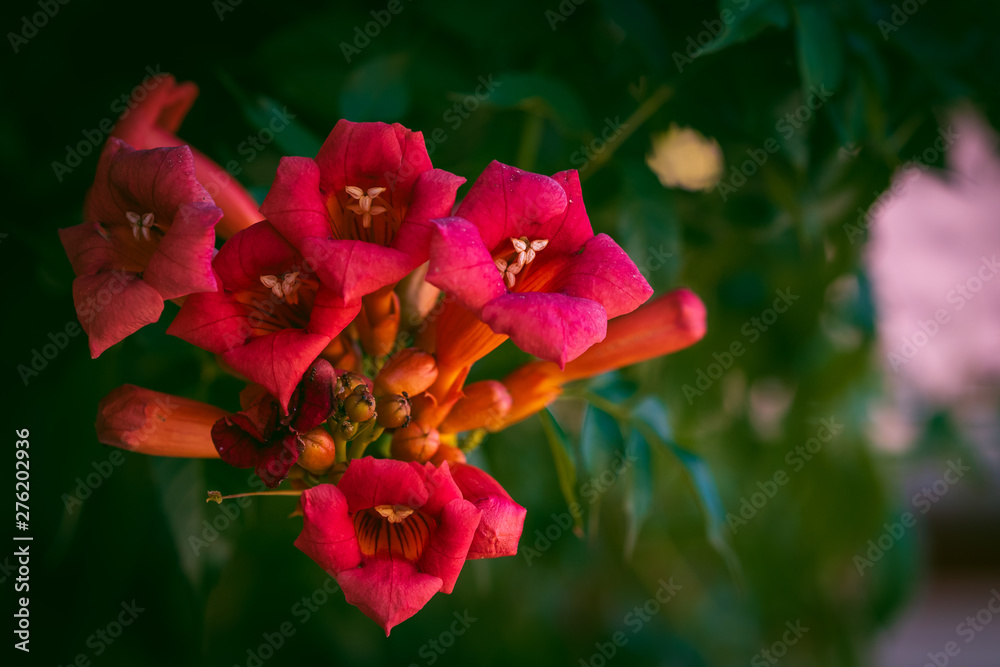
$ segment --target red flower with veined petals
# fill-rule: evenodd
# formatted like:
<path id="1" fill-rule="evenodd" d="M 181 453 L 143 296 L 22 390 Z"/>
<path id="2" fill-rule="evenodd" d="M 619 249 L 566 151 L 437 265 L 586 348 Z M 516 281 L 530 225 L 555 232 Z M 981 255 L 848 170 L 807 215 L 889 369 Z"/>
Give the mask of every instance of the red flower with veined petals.
<path id="1" fill-rule="evenodd" d="M 577 171 L 571 170 L 548 177 L 492 162 L 478 178 L 453 217 L 434 221 L 427 280 L 454 296 L 456 304 L 471 312 L 498 335 L 480 346 L 479 353 L 464 360 L 469 363 L 499 344 L 507 334 L 524 351 L 563 365 L 605 337 L 608 319 L 630 312 L 650 297 L 653 291 L 624 251 L 605 233 L 595 236 L 585 210 Z M 448 347 L 461 347 L 462 327 L 447 327 L 444 314 L 438 328 L 438 350 L 450 354 Z"/>
<path id="2" fill-rule="evenodd" d="M 464 563 L 480 520 L 480 511 L 463 497 L 446 464 L 437 469 L 432 465 L 366 457 L 352 460 L 338 485 L 323 484 L 305 491 L 300 500 L 305 526 L 294 544 L 335 578 L 345 593 L 345 598 L 384 628 L 387 636 L 393 627 L 416 613 L 438 592 L 451 593 Z"/>
<path id="3" fill-rule="evenodd" d="M 399 124 L 355 123 L 341 119 L 330 134 L 315 158 L 285 157 L 280 162 L 274 182 L 261 209 L 276 228 L 304 254 L 322 254 L 327 259 L 317 267 L 317 276 L 333 291 L 340 304 L 352 303 L 381 288 L 399 281 L 427 259 L 427 246 L 431 219 L 450 214 L 457 189 L 465 179 L 439 169 L 433 169 L 420 132 L 412 132 Z"/>
<path id="4" fill-rule="evenodd" d="M 110 137 L 99 160 L 96 177 L 85 204 L 84 223 L 58 232 L 77 277 L 73 282 L 74 303 L 83 328 L 88 334 L 91 354 L 96 358 L 107 348 L 160 317 L 164 300 L 217 289 L 211 266 L 215 237 L 214 226 L 223 214 L 196 179 L 191 151 L 188 147 L 135 150 L 122 141 Z"/>
<path id="5" fill-rule="evenodd" d="M 316 279 L 313 272 L 319 260 L 313 257 L 303 257 L 265 220 L 235 234 L 223 245 L 212 264 L 221 285 L 218 292 L 193 295 L 187 299 L 167 332 L 216 354 L 237 371 L 266 388 L 287 410 L 289 398 L 307 368 L 358 313 L 360 303 L 346 307 L 336 305 L 334 295 Z"/>
<path id="6" fill-rule="evenodd" d="M 192 82 L 177 83 L 171 74 L 157 74 L 145 79 L 141 86 L 137 86 L 127 108 L 116 123 L 112 135 L 139 149 L 180 146 L 188 143 L 175 134 L 198 96 L 198 86 Z M 225 214 L 217 226 L 221 237 L 226 238 L 262 219 L 257 203 L 229 172 L 192 146 L 196 175 Z"/>

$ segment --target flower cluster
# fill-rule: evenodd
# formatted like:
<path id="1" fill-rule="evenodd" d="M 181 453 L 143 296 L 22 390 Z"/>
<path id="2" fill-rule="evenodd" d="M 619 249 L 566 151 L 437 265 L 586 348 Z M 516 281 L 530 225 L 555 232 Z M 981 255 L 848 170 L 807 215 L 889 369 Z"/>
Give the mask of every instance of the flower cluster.
<path id="1" fill-rule="evenodd" d="M 606 234 L 593 234 L 576 171 L 541 176 L 493 161 L 456 206 L 456 193 L 465 179 L 432 166 L 422 135 L 398 124 L 338 122 L 315 157 L 284 157 L 260 209 L 217 165 L 173 135 L 198 91 L 167 76 L 115 131 L 103 151 L 80 225 L 59 232 L 75 272 L 74 300 L 94 357 L 162 315 L 166 299 L 180 304 L 167 332 L 216 355 L 221 367 L 246 381 L 236 412 L 126 384 L 108 395 L 99 405 L 98 432 L 100 442 L 154 455 L 218 458 L 237 468 L 252 468 L 268 487 L 297 495 L 304 528 L 294 544 L 339 581 L 347 599 L 386 630 L 415 614 L 436 592 L 451 593 L 466 559 L 515 555 L 526 513 L 490 475 L 466 462 L 466 453 L 488 431 L 497 431 L 544 408 L 560 394 L 563 384 L 686 347 L 704 334 L 704 308 L 695 294 L 679 289 L 647 303 L 653 291 L 624 251 Z M 502 379 L 465 383 L 470 367 L 507 339 L 538 358 Z"/>

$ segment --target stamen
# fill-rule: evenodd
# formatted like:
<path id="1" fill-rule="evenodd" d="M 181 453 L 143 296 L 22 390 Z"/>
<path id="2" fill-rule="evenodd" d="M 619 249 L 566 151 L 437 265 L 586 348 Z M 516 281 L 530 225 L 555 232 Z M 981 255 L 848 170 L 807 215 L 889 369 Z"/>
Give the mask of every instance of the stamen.
<path id="1" fill-rule="evenodd" d="M 549 242 L 548 238 L 529 241 L 525 235 L 519 238 L 509 237 L 517 257 L 508 259 L 496 259 L 495 264 L 510 289 L 516 284 L 516 275 L 536 258 L 536 254 L 545 248 Z"/>
<path id="2" fill-rule="evenodd" d="M 138 240 L 141 233 L 144 240 L 150 241 L 150 230 L 154 225 L 153 215 L 151 212 L 140 215 L 139 213 L 128 211 L 126 214 L 126 218 L 132 230 L 134 238 Z"/>
<path id="3" fill-rule="evenodd" d="M 404 505 L 382 505 L 374 507 L 375 511 L 385 518 L 391 523 L 400 523 L 413 513 L 413 509 Z"/>
<path id="4" fill-rule="evenodd" d="M 301 283 L 298 279 L 299 272 L 291 272 L 280 277 L 273 275 L 264 275 L 260 276 L 261 283 L 266 287 L 268 287 L 275 296 L 284 300 L 287 304 L 294 305 L 298 303 L 298 289 Z"/>
<path id="5" fill-rule="evenodd" d="M 362 217 L 362 226 L 367 229 L 372 226 L 372 220 L 373 216 L 385 213 L 387 209 L 382 206 L 373 206 L 373 202 L 387 188 L 383 187 L 373 187 L 368 189 L 367 192 L 356 186 L 346 186 L 345 189 L 348 195 L 359 202 L 356 204 L 349 204 L 346 208 Z"/>

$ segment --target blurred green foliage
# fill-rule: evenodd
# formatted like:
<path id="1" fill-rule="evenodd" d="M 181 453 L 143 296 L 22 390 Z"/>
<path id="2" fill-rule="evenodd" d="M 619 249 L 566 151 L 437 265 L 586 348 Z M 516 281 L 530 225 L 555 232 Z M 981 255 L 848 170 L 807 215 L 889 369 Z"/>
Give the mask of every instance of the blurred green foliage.
<path id="1" fill-rule="evenodd" d="M 81 652 L 100 664 L 245 664 L 286 620 L 295 632 L 265 664 L 587 664 L 618 630 L 628 638 L 614 659 L 629 665 L 745 665 L 797 620 L 810 629 L 789 651 L 788 665 L 864 664 L 867 643 L 907 598 L 921 561 L 913 534 L 861 577 L 851 559 L 900 512 L 896 491 L 864 434 L 867 404 L 880 387 L 870 362 L 875 319 L 859 259 L 864 244 L 844 232 L 886 186 L 892 170 L 933 143 L 947 105 L 967 97 L 995 116 L 998 5 L 987 2 L 762 1 L 670 2 L 608 0 L 493 3 L 409 2 L 367 41 L 359 37 L 387 3 L 202 2 L 69 4 L 5 61 L 0 126 L 0 170 L 15 206 L 5 216 L 0 244 L 8 275 L 4 330 L 10 427 L 32 429 L 33 649 L 50 661 L 68 665 Z M 290 499 L 255 499 L 231 518 L 203 502 L 205 489 L 243 490 L 249 473 L 210 463 L 156 460 L 130 455 L 78 505 L 64 502 L 111 455 L 93 436 L 98 398 L 125 381 L 236 408 L 239 383 L 220 372 L 209 355 L 163 334 L 172 313 L 92 362 L 79 336 L 25 386 L 16 368 L 74 318 L 70 270 L 54 230 L 77 223 L 98 150 L 59 180 L 51 167 L 113 113 L 111 105 L 141 80 L 148 65 L 198 83 L 202 93 L 179 134 L 222 164 L 236 160 L 241 181 L 262 198 L 282 154 L 311 155 L 338 119 L 396 121 L 425 134 L 435 165 L 472 179 L 493 159 L 545 173 L 578 168 L 594 228 L 617 237 L 659 292 L 684 284 L 708 305 L 708 336 L 694 348 L 573 389 L 544 422 L 536 418 L 488 439 L 473 461 L 488 468 L 529 511 L 521 546 L 539 554 L 467 564 L 453 596 L 439 596 L 389 638 L 338 594 L 325 597 L 325 574 L 291 545 L 299 527 Z M 722 144 L 729 193 L 668 191 L 645 165 L 652 135 L 675 123 L 693 127 Z M 147 610 L 99 656 L 91 636 L 132 599 Z M 780 470 L 790 478 L 743 526 L 726 519 Z M 799 469 L 786 456 L 818 434 L 823 418 L 844 428 Z M 295 121 L 260 150 L 247 143 L 279 108 Z M 683 587 L 659 612 L 639 622 L 633 608 L 653 599 L 663 580 Z M 765 332 L 751 323 L 773 303 L 778 289 L 799 297 Z M 526 358 L 508 346 L 474 372 L 495 378 Z M 455 611 L 478 619 L 441 655 L 428 642 L 442 646 Z M 772 138 L 781 146 L 737 186 L 736 172 Z M 14 31 L 37 4 L 7 4 L 2 26 Z M 599 481 L 620 451 L 638 460 L 607 486 Z M 697 383 L 724 362 L 734 341 L 746 349 L 716 381 Z M 621 138 L 598 151 L 596 139 L 613 123 L 623 122 Z M 818 88 L 831 92 L 818 109 L 805 106 Z M 584 509 L 574 528 L 564 494 Z M 302 596 L 325 600 L 308 614 Z"/>

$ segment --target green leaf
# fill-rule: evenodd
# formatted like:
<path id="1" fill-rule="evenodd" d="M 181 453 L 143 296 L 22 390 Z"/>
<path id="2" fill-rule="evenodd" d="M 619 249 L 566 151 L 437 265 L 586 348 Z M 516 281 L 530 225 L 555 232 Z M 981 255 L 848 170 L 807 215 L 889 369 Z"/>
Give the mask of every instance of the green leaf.
<path id="1" fill-rule="evenodd" d="M 705 515 L 706 538 L 726 564 L 736 584 L 741 588 L 743 584 L 742 567 L 730 542 L 725 520 L 725 509 L 710 469 L 703 459 L 678 445 L 673 439 L 665 407 L 660 401 L 650 396 L 638 404 L 633 413 L 636 420 L 636 426 L 650 442 L 657 443 L 676 458 L 682 465 L 691 483 L 697 499 Z"/>
<path id="2" fill-rule="evenodd" d="M 344 82 L 340 96 L 341 117 L 357 122 L 379 121 L 392 122 L 403 119 L 409 109 L 410 101 L 410 90 L 407 81 L 409 70 L 409 57 L 404 54 L 377 57 L 353 70 Z"/>
<path id="3" fill-rule="evenodd" d="M 726 0 L 720 3 L 720 17 L 724 17 L 726 11 L 731 12 L 732 19 L 730 23 L 718 38 L 713 41 L 700 51 L 701 55 L 711 54 L 733 45 L 752 39 L 769 27 L 786 28 L 789 24 L 790 18 L 787 8 L 783 3 L 772 0 Z"/>
<path id="4" fill-rule="evenodd" d="M 558 79 L 536 74 L 504 73 L 496 77 L 497 88 L 484 103 L 503 108 L 516 108 L 526 110 L 550 119 L 563 131 L 581 132 L 592 129 L 588 122 L 585 107 L 574 90 Z"/>
<path id="5" fill-rule="evenodd" d="M 287 107 L 267 97 L 258 96 L 254 99 L 227 74 L 221 73 L 220 78 L 224 86 L 237 101 L 243 114 L 249 125 L 261 131 L 265 129 L 273 133 L 274 144 L 284 155 L 312 156 L 317 153 L 322 143 L 321 139 L 296 120 L 295 115 Z"/>
<path id="6" fill-rule="evenodd" d="M 843 71 L 844 54 L 838 37 L 837 26 L 831 13 L 826 7 L 818 4 L 802 2 L 796 7 L 798 59 L 804 90 L 824 86 L 831 90 L 836 90 L 839 85 Z"/>
<path id="7" fill-rule="evenodd" d="M 652 508 L 653 478 L 649 443 L 638 429 L 632 429 L 629 435 L 626 453 L 631 462 L 626 479 L 626 490 L 625 507 L 627 526 L 624 550 L 624 559 L 630 560 L 634 552 L 639 533 Z"/>
<path id="8" fill-rule="evenodd" d="M 158 495 L 172 534 L 182 570 L 188 579 L 194 591 L 200 592 L 205 581 L 205 568 L 209 559 L 199 559 L 190 543 L 191 537 L 198 538 L 202 537 L 206 492 L 202 461 L 194 459 L 180 459 L 164 457 L 150 457 L 149 464 Z"/>
<path id="9" fill-rule="evenodd" d="M 584 416 L 580 434 L 580 452 L 583 465 L 586 471 L 592 476 L 607 468 L 616 453 L 623 446 L 622 432 L 617 420 L 612 416 L 588 403 Z"/>
<path id="10" fill-rule="evenodd" d="M 576 487 L 577 483 L 576 467 L 573 461 L 572 448 L 564 431 L 559 425 L 550 411 L 546 408 L 540 414 L 542 425 L 553 457 L 560 486 L 563 496 L 571 510 L 577 503 Z M 582 530 L 582 513 L 571 511 L 578 532 Z"/>

